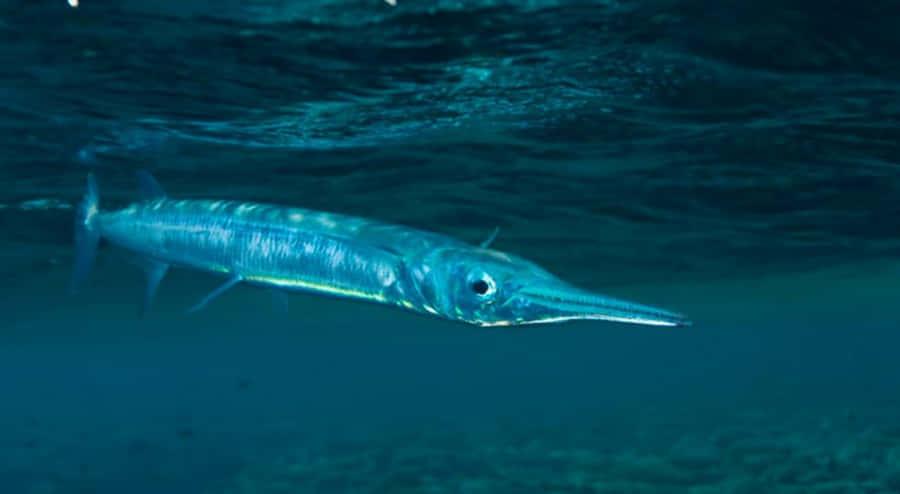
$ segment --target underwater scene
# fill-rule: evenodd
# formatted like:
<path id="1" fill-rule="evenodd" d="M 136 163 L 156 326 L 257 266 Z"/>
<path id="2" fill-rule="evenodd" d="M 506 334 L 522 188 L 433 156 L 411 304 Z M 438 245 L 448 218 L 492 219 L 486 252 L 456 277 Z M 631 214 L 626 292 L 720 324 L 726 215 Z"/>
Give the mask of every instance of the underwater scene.
<path id="1" fill-rule="evenodd" d="M 900 1 L 776 0 L 4 0 L 0 10 L 0 494 L 367 494 L 564 494 L 643 493 L 702 494 L 900 494 Z"/>

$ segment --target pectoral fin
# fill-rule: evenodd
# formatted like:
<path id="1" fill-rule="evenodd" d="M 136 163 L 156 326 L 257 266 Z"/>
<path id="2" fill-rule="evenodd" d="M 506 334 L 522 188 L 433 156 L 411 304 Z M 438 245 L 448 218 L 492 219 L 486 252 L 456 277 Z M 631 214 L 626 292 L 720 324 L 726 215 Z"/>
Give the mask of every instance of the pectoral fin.
<path id="1" fill-rule="evenodd" d="M 243 277 L 238 274 L 235 274 L 226 282 L 210 293 L 187 311 L 188 315 L 198 311 L 205 307 L 208 303 L 226 291 L 243 280 Z"/>

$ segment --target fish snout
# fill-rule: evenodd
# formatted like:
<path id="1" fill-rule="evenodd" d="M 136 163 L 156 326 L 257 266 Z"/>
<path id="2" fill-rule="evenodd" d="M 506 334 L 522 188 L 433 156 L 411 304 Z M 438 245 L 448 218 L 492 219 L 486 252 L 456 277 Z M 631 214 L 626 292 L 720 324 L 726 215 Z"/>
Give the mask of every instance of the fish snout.
<path id="1" fill-rule="evenodd" d="M 693 323 L 684 315 L 663 309 L 597 294 L 561 282 L 544 285 L 525 286 L 516 294 L 521 306 L 528 314 L 523 317 L 522 323 L 536 323 L 557 322 L 569 320 L 602 320 L 646 325 L 665 326 L 689 326 Z"/>

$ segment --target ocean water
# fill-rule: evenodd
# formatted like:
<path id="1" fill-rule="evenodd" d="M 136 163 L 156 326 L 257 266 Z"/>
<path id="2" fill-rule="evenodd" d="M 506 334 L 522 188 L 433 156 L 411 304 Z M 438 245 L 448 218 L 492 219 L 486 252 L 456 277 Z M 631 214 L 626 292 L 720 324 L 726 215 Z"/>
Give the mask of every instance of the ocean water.
<path id="1" fill-rule="evenodd" d="M 0 464 L 2 494 L 101 493 L 503 493 L 900 493 L 900 61 L 900 4 L 894 1 L 508 0 L 398 0 L 396 7 L 380 0 L 82 0 L 75 9 L 64 1 L 6 0 L 0 4 Z M 597 322 L 482 329 L 365 303 L 312 295 L 292 295 L 285 314 L 259 289 L 237 286 L 191 317 L 183 312 L 221 281 L 203 273 L 175 269 L 164 279 L 153 310 L 139 318 L 144 276 L 120 252 L 103 244 L 88 284 L 77 296 L 67 292 L 73 261 L 73 214 L 90 170 L 97 175 L 104 210 L 137 199 L 135 170 L 150 169 L 171 196 L 257 200 L 356 215 L 432 230 L 477 243 L 499 227 L 495 248 L 534 260 L 566 280 L 598 292 L 680 311 L 695 321 L 693 327 L 665 328 Z"/>

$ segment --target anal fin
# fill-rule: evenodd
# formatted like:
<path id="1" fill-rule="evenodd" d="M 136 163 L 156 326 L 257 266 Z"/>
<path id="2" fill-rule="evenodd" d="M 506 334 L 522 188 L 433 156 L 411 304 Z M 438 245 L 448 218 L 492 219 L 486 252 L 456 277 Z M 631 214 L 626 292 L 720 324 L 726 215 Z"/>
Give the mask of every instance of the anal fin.
<path id="1" fill-rule="evenodd" d="M 205 307 L 208 303 L 223 293 L 243 280 L 242 276 L 238 274 L 234 274 L 230 279 L 207 295 L 195 305 L 188 309 L 187 313 L 190 314 L 198 311 Z"/>
<path id="2" fill-rule="evenodd" d="M 146 285 L 144 297 L 139 312 L 140 316 L 144 316 L 147 311 L 149 310 L 153 303 L 161 281 L 169 269 L 169 264 L 164 263 L 157 261 L 148 259 L 141 263 L 146 275 Z"/>

